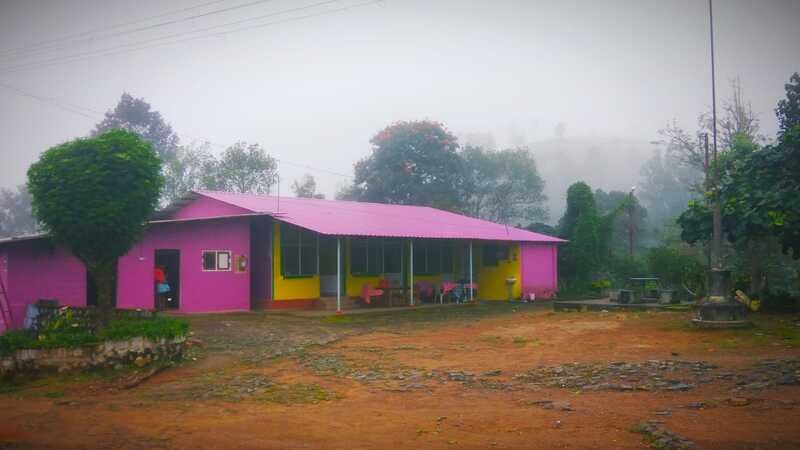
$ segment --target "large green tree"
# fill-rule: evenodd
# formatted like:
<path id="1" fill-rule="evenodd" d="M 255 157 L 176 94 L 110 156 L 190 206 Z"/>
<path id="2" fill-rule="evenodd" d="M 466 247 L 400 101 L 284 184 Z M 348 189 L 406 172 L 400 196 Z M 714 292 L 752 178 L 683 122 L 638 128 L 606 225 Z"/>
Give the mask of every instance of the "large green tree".
<path id="1" fill-rule="evenodd" d="M 494 151 L 481 148 L 468 146 L 460 153 L 464 160 L 465 175 L 464 192 L 465 212 L 475 217 L 502 223 L 529 223 L 548 219 L 547 209 L 544 205 L 546 198 L 543 192 L 544 182 L 539 175 L 533 154 L 527 149 L 523 148 Z"/>
<path id="2" fill-rule="evenodd" d="M 462 207 L 463 163 L 457 152 L 458 148 L 457 138 L 439 123 L 430 121 L 397 122 L 387 127 L 374 136 L 370 141 L 373 147 L 371 155 L 355 164 L 354 188 L 348 190 L 348 195 L 356 197 L 360 200 L 399 204 L 427 205 L 452 210 Z"/>
<path id="3" fill-rule="evenodd" d="M 269 194 L 273 186 L 278 182 L 277 161 L 266 153 L 260 145 L 243 142 L 237 142 L 225 150 L 219 160 L 212 159 L 205 163 L 203 184 L 205 188 L 210 189 L 241 193 Z"/>
<path id="4" fill-rule="evenodd" d="M 588 286 L 593 275 L 600 267 L 602 248 L 602 224 L 601 219 L 598 215 L 594 196 L 590 187 L 585 182 L 576 182 L 569 187 L 567 193 L 567 207 L 564 215 L 561 219 L 558 227 L 560 236 L 568 241 L 559 252 L 559 272 L 561 276 L 568 284 L 579 287 Z"/>
<path id="5" fill-rule="evenodd" d="M 48 149 L 28 170 L 28 187 L 32 196 L 34 213 L 54 242 L 66 247 L 83 262 L 96 283 L 101 321 L 106 322 L 111 308 L 117 259 L 129 250 L 142 235 L 148 218 L 156 207 L 164 181 L 161 172 L 160 161 L 152 146 L 135 134 L 124 130 L 111 130 L 91 138 L 77 139 Z"/>
<path id="6" fill-rule="evenodd" d="M 782 135 L 790 131 L 796 126 L 800 125 L 800 73 L 796 72 L 790 78 L 790 82 L 784 85 L 786 93 L 786 98 L 779 101 L 776 111 L 780 133 Z"/>
<path id="7" fill-rule="evenodd" d="M 19 186 L 16 190 L 4 189 L 0 189 L 0 237 L 10 237 L 34 233 L 37 229 L 38 225 L 32 213 L 31 198 L 30 194 L 25 186 Z"/>

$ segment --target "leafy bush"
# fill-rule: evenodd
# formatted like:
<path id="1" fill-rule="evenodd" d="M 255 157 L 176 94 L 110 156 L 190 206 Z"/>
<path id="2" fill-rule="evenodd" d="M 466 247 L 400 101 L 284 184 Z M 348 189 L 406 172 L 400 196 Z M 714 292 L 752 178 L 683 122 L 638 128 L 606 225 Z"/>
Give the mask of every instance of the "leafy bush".
<path id="1" fill-rule="evenodd" d="M 5 356 L 19 349 L 28 348 L 34 348 L 36 344 L 36 340 L 31 333 L 24 330 L 12 330 L 0 336 L 0 356 Z"/>
<path id="2" fill-rule="evenodd" d="M 593 281 L 591 285 L 592 289 L 598 292 L 601 292 L 606 289 L 610 289 L 612 286 L 611 281 L 607 279 L 600 279 L 600 280 Z"/>
<path id="3" fill-rule="evenodd" d="M 0 357 L 21 349 L 73 348 L 97 344 L 104 341 L 123 340 L 140 336 L 155 340 L 163 338 L 170 339 L 186 335 L 189 330 L 189 324 L 186 320 L 170 317 L 140 318 L 120 318 L 111 321 L 107 327 L 96 333 L 82 326 L 76 326 L 77 322 L 73 321 L 74 316 L 67 313 L 65 308 L 54 320 L 49 321 L 43 330 L 37 335 L 27 330 L 16 330 L 0 335 Z"/>
<path id="4" fill-rule="evenodd" d="M 641 277 L 649 274 L 646 267 L 642 260 L 625 256 L 611 256 L 608 260 L 608 269 L 610 278 L 613 284 L 620 287 L 627 286 L 630 282 L 630 278 L 635 277 Z"/>
<path id="5" fill-rule="evenodd" d="M 695 293 L 703 292 L 705 284 L 705 275 L 706 271 L 704 265 L 694 256 L 682 254 L 678 249 L 663 246 L 650 249 L 646 256 L 647 266 L 650 272 L 655 276 L 659 277 L 663 284 L 676 289 L 685 286 Z"/>
<path id="6" fill-rule="evenodd" d="M 104 341 L 111 340 L 121 340 L 139 336 L 155 339 L 165 338 L 170 339 L 185 335 L 189 332 L 189 324 L 186 320 L 169 317 L 161 316 L 150 319 L 141 319 L 127 318 L 114 320 L 105 328 L 99 334 L 100 339 Z"/>

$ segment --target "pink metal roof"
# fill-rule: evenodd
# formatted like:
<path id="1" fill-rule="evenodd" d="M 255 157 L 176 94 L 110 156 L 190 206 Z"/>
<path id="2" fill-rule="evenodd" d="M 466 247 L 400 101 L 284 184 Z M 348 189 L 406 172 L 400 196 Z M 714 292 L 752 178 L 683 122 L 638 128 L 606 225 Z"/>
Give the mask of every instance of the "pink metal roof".
<path id="1" fill-rule="evenodd" d="M 472 239 L 555 243 L 564 241 L 558 238 L 453 213 L 429 207 L 384 204 L 360 202 L 257 195 L 209 191 L 198 191 L 197 194 L 218 200 L 256 213 L 270 215 L 279 220 L 326 235 L 422 238 Z"/>

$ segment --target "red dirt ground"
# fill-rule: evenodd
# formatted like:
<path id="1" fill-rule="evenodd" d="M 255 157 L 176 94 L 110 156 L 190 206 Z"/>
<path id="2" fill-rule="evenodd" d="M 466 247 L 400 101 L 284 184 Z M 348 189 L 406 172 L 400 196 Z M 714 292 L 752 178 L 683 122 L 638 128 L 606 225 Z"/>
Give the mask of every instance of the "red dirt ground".
<path id="1" fill-rule="evenodd" d="M 423 371 L 465 371 L 475 373 L 500 370 L 496 380 L 506 382 L 527 369 L 576 362 L 631 362 L 674 359 L 711 362 L 726 371 L 745 370 L 761 359 L 798 359 L 800 352 L 797 341 L 776 331 L 797 326 L 790 318 L 767 318 L 748 331 L 698 331 L 687 328 L 685 313 L 554 313 L 532 310 L 463 321 L 452 321 L 425 326 L 384 326 L 367 329 L 326 345 L 311 347 L 300 357 L 279 358 L 260 364 L 242 362 L 233 351 L 202 350 L 198 361 L 162 372 L 135 389 L 115 390 L 115 380 L 104 377 L 62 380 L 50 379 L 0 395 L 0 448 L 226 448 L 249 449 L 272 448 L 601 448 L 648 448 L 642 435 L 631 432 L 631 426 L 646 420 L 659 420 L 670 430 L 707 449 L 800 448 L 800 386 L 780 386 L 734 393 L 730 383 L 701 384 L 686 392 L 579 391 L 539 386 L 521 390 L 492 389 L 455 382 L 428 381 L 421 389 L 398 390 L 403 381 L 391 379 L 365 382 L 327 370 L 315 370 L 312 363 L 326 357 L 363 371 L 370 369 L 391 373 L 411 368 Z M 203 397 L 238 376 L 262 376 L 284 387 L 316 385 L 329 396 L 313 393 L 278 403 L 256 396 L 239 399 L 226 393 Z M 530 403 L 543 399 L 569 402 L 573 410 L 542 409 Z M 748 398 L 745 406 L 730 405 L 731 397 Z M 702 410 L 684 407 L 694 401 L 707 404 Z M 654 414 L 669 409 L 672 415 Z"/>

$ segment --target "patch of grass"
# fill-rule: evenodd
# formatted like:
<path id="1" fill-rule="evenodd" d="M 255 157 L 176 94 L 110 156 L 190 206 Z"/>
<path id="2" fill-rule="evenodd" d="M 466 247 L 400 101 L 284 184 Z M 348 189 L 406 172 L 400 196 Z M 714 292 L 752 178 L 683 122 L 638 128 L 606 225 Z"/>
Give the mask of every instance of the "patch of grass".
<path id="1" fill-rule="evenodd" d="M 317 384 L 304 384 L 275 385 L 269 388 L 258 398 L 262 401 L 284 405 L 307 404 L 317 404 L 321 402 L 333 400 L 337 398 L 335 394 L 326 390 Z"/>
<path id="2" fill-rule="evenodd" d="M 45 398 L 59 398 L 64 397 L 65 393 L 62 391 L 50 391 L 43 394 Z"/>
<path id="3" fill-rule="evenodd" d="M 517 346 L 523 346 L 529 342 L 530 342 L 530 340 L 524 337 L 520 336 L 514 336 L 512 339 L 512 343 Z"/>

